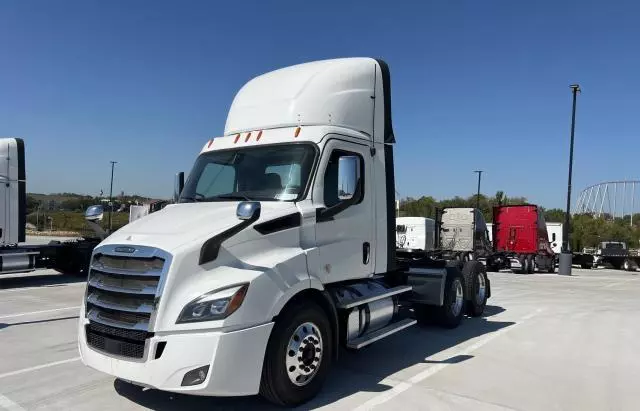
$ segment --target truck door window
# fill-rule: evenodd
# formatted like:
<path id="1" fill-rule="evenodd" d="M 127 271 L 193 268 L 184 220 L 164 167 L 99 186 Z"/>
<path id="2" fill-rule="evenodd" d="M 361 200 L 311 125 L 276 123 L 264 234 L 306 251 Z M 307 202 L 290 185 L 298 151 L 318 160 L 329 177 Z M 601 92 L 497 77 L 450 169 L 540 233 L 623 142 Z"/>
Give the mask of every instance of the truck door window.
<path id="1" fill-rule="evenodd" d="M 556 240 L 556 233 L 552 233 L 552 242 L 555 242 Z"/>
<path id="2" fill-rule="evenodd" d="M 355 200 L 354 204 L 359 203 L 364 196 L 362 188 L 364 187 L 363 181 L 364 179 L 363 171 L 364 165 L 362 157 L 358 154 L 341 150 L 334 150 L 331 155 L 326 168 L 324 178 L 324 199 L 325 207 L 329 208 L 343 201 L 352 199 L 355 194 L 359 191 L 359 197 Z"/>

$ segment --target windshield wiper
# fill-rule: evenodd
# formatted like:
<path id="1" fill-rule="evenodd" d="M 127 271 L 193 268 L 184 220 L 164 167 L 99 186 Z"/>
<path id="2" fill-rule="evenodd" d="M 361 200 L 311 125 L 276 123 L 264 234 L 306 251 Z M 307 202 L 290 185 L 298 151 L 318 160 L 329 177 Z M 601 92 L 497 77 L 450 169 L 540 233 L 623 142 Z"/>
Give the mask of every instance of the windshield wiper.
<path id="1" fill-rule="evenodd" d="M 206 201 L 206 199 L 204 195 L 197 192 L 196 192 L 194 196 L 188 197 L 182 197 L 180 198 L 180 202 L 182 202 L 182 200 L 185 200 L 189 202 L 202 202 Z"/>
<path id="2" fill-rule="evenodd" d="M 223 195 L 219 195 L 212 197 L 209 198 L 212 199 L 238 199 L 247 201 L 251 201 L 251 199 L 245 195 L 239 194 L 225 194 Z"/>

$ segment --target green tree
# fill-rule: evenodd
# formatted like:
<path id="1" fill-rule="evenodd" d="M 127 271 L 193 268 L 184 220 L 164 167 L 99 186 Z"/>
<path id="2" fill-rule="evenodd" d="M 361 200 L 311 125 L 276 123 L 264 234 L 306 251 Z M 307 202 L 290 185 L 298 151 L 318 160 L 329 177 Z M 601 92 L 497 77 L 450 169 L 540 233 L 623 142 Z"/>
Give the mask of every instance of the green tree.
<path id="1" fill-rule="evenodd" d="M 554 209 L 544 210 L 544 215 L 546 223 L 547 222 L 557 222 L 564 223 L 565 219 L 565 213 L 562 209 L 556 208 L 552 208 Z"/>

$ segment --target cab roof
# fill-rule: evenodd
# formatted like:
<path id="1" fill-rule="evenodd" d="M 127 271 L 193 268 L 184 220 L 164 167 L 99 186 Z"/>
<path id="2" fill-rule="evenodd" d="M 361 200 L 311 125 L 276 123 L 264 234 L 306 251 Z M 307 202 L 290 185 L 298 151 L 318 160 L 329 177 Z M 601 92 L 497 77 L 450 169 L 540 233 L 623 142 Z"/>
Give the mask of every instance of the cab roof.
<path id="1" fill-rule="evenodd" d="M 253 79 L 244 85 L 236 95 L 229 111 L 225 128 L 225 136 L 251 131 L 285 127 L 323 125 L 340 127 L 362 132 L 375 142 L 384 143 L 395 143 L 391 121 L 390 73 L 385 61 L 368 58 L 344 58 L 312 62 L 288 67 L 264 74 Z"/>

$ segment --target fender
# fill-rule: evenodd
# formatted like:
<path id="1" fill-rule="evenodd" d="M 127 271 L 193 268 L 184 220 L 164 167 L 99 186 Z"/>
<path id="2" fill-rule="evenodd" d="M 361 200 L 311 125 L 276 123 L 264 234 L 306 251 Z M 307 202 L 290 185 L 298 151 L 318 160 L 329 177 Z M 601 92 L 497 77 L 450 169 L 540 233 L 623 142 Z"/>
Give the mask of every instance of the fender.
<path id="1" fill-rule="evenodd" d="M 291 287 L 285 295 L 280 300 L 276 306 L 278 310 L 273 309 L 272 321 L 277 321 L 277 316 L 291 304 L 299 300 L 313 300 L 324 309 L 330 322 L 332 328 L 334 347 L 337 347 L 334 351 L 334 360 L 338 359 L 340 339 L 340 331 L 338 313 L 333 299 L 327 290 L 323 286 L 319 280 L 314 278 L 310 280 L 309 287 L 304 288 L 296 287 Z M 292 292 L 295 288 L 298 292 Z"/>
<path id="2" fill-rule="evenodd" d="M 269 316 L 271 318 L 275 318 L 290 301 L 297 295 L 307 290 L 311 290 L 324 291 L 324 287 L 320 281 L 316 279 L 310 279 L 310 282 L 305 281 L 301 281 L 287 289 L 278 301 L 275 303 Z"/>

